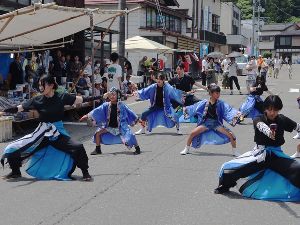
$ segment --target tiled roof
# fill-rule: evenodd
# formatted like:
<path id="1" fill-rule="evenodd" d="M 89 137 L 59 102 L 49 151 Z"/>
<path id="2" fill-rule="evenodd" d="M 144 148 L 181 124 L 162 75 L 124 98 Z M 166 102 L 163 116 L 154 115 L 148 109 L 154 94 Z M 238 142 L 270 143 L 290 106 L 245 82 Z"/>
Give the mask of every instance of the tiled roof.
<path id="1" fill-rule="evenodd" d="M 280 36 L 300 36 L 300 30 L 293 30 L 291 31 L 283 32 L 277 35 Z"/>
<path id="2" fill-rule="evenodd" d="M 85 0 L 85 4 L 88 5 L 107 4 L 118 4 L 119 0 Z M 178 7 L 179 5 L 177 1 L 178 0 L 160 0 L 161 4 L 164 4 L 168 6 L 176 6 Z M 128 0 L 125 2 L 130 3 L 141 3 L 147 1 L 145 0 Z"/>
<path id="3" fill-rule="evenodd" d="M 293 23 L 279 23 L 277 24 L 267 24 L 262 26 L 261 31 L 283 31 L 285 30 L 289 27 L 293 25 Z"/>
<path id="4" fill-rule="evenodd" d="M 85 0 L 85 4 L 87 5 L 102 4 L 118 4 L 119 1 L 117 0 Z M 130 3 L 137 3 L 144 2 L 144 0 L 128 0 L 125 2 Z"/>

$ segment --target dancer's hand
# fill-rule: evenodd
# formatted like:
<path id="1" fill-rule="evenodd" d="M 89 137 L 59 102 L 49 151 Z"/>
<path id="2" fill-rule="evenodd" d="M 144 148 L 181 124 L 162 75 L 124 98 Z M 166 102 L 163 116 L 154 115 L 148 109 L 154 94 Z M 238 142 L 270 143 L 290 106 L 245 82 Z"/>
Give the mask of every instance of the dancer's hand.
<path id="1" fill-rule="evenodd" d="M 88 119 L 88 115 L 85 115 L 81 117 L 79 121 L 82 122 L 87 120 Z"/>
<path id="2" fill-rule="evenodd" d="M 269 136 L 270 139 L 275 140 L 275 136 L 276 132 L 274 131 L 270 131 Z"/>
<path id="3" fill-rule="evenodd" d="M 0 112 L 0 116 L 3 116 L 5 113 L 6 112 Z"/>

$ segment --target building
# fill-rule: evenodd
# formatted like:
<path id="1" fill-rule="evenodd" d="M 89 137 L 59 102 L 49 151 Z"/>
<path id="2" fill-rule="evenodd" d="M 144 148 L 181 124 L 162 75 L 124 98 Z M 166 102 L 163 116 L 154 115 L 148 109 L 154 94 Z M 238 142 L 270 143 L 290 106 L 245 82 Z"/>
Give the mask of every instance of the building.
<path id="1" fill-rule="evenodd" d="M 160 0 L 158 6 L 156 0 L 126 0 L 128 10 L 138 8 L 138 9 L 129 13 L 126 17 L 126 24 L 125 35 L 126 39 L 136 36 L 141 36 L 165 45 L 173 49 L 181 49 L 193 51 L 199 51 L 199 40 L 191 38 L 190 34 L 187 33 L 187 21 L 191 20 L 187 9 L 178 9 L 179 3 L 175 0 Z M 118 9 L 118 0 L 86 0 L 85 3 L 86 7 L 91 8 L 101 7 L 102 9 L 111 10 Z M 134 74 L 136 73 L 139 60 L 143 57 L 143 54 L 149 57 L 157 57 L 157 53 L 153 52 L 148 52 L 146 53 L 140 52 L 138 53 L 128 53 L 127 57 L 132 62 Z M 166 68 L 173 68 L 174 58 L 169 53 L 164 56 L 167 57 L 166 64 Z M 117 20 L 112 26 L 111 29 L 118 30 L 119 24 Z M 119 41 L 116 34 L 112 38 L 113 43 Z M 104 25 L 108 25 L 108 23 Z"/>
<path id="2" fill-rule="evenodd" d="M 293 30 L 293 23 L 279 23 L 275 24 L 267 24 L 262 26 L 260 30 L 259 37 L 259 50 L 260 54 L 263 54 L 265 52 L 271 52 L 273 56 L 276 54 L 275 41 L 275 36 L 281 34 L 282 32 L 286 32 L 292 30 Z"/>
<path id="3" fill-rule="evenodd" d="M 282 56 L 283 58 L 288 57 L 292 60 L 292 63 L 295 63 L 300 64 L 300 23 L 295 23 L 287 29 L 279 34 L 275 35 L 274 46 L 276 50 L 276 55 Z"/>
<path id="4" fill-rule="evenodd" d="M 182 0 L 178 0 L 180 7 L 188 9 L 189 16 L 193 18 L 188 24 L 188 30 L 191 37 L 195 37 L 199 39 L 201 43 L 208 43 L 208 52 L 217 51 L 222 51 L 221 47 L 226 45 L 226 36 L 221 32 L 220 28 L 221 6 L 221 0 L 188 0 L 190 1 Z"/>
<path id="5" fill-rule="evenodd" d="M 241 11 L 240 9 L 235 3 L 231 2 L 222 2 L 221 4 L 221 8 L 220 31 L 226 35 L 227 45 L 222 47 L 222 52 L 229 53 L 233 51 L 236 51 L 245 50 L 249 44 L 249 40 L 244 36 L 241 33 Z"/>

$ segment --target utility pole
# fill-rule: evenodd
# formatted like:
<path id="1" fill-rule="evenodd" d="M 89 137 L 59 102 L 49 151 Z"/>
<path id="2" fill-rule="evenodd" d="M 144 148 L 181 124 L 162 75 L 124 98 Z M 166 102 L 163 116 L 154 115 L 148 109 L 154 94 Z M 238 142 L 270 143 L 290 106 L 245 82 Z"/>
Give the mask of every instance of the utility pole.
<path id="1" fill-rule="evenodd" d="M 125 48 L 125 24 L 126 26 L 125 20 L 125 16 L 123 13 L 123 15 L 119 17 L 119 35 L 118 46 L 119 58 L 119 62 L 122 68 L 122 71 L 124 71 L 124 66 Z M 119 10 L 125 10 L 126 8 L 126 0 L 119 0 Z"/>
<path id="2" fill-rule="evenodd" d="M 252 3 L 253 8 L 252 23 L 252 34 L 251 49 L 251 54 L 252 56 L 255 55 L 255 25 L 256 21 L 255 17 L 256 7 L 256 0 L 253 0 L 253 5 Z"/>
<path id="3" fill-rule="evenodd" d="M 195 5 L 196 7 L 195 1 L 197 0 L 193 0 L 193 4 L 192 19 L 192 38 L 194 38 L 194 34 L 195 20 L 196 19 L 195 16 Z"/>

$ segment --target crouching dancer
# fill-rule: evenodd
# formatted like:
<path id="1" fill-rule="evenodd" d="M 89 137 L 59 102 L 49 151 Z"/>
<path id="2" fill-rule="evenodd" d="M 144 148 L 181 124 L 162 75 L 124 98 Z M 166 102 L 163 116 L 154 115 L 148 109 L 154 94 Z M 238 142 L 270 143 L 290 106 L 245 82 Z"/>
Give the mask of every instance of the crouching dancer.
<path id="1" fill-rule="evenodd" d="M 213 83 L 208 86 L 208 91 L 210 96 L 210 100 L 203 100 L 191 106 L 186 107 L 184 110 L 186 117 L 192 117 L 196 115 L 198 116 L 198 120 L 197 127 L 193 129 L 191 133 L 188 138 L 187 143 L 183 151 L 180 152 L 181 155 L 185 155 L 189 153 L 190 148 L 191 144 L 194 148 L 200 148 L 201 145 L 208 144 L 218 145 L 225 144 L 231 141 L 232 149 L 232 153 L 235 157 L 240 154 L 236 151 L 236 139 L 233 133 L 227 128 L 223 124 L 223 120 L 229 123 L 233 126 L 237 123 L 240 115 L 239 111 L 233 108 L 222 100 L 219 100 L 220 94 L 220 87 Z"/>
<path id="2" fill-rule="evenodd" d="M 264 200 L 291 201 L 300 201 L 300 163 L 283 153 L 281 146 L 285 143 L 284 136 L 284 131 L 292 132 L 293 130 L 300 131 L 300 125 L 287 117 L 279 113 L 283 106 L 281 99 L 276 95 L 269 95 L 264 102 L 265 113 L 254 120 L 254 124 L 255 134 L 254 139 L 256 144 L 253 150 L 245 153 L 239 157 L 223 164 L 220 172 L 219 185 L 215 190 L 215 194 L 221 194 L 227 192 L 238 183 L 240 193 L 246 197 Z M 246 178 L 240 180 L 240 178 Z"/>
<path id="3" fill-rule="evenodd" d="M 20 169 L 23 159 L 30 158 L 26 172 L 30 175 L 38 179 L 46 179 L 69 180 L 77 165 L 82 171 L 84 181 L 90 181 L 91 177 L 88 171 L 88 158 L 83 145 L 72 140 L 64 128 L 62 121 L 64 113 L 64 106 L 100 99 L 100 96 L 96 97 L 89 97 L 73 96 L 66 93 L 60 94 L 56 92 L 57 84 L 53 77 L 45 76 L 40 77 L 39 88 L 41 95 L 35 97 L 17 107 L 6 109 L 5 112 L 14 113 L 25 110 L 38 110 L 40 123 L 34 132 L 23 137 L 9 144 L 5 149 L 1 161 L 3 166 L 6 158 L 12 172 L 5 176 L 4 179 L 8 179 L 21 177 L 21 173 Z"/>
<path id="4" fill-rule="evenodd" d="M 138 122 L 138 116 L 124 103 L 120 101 L 121 95 L 120 91 L 113 87 L 107 94 L 110 102 L 106 102 L 101 105 L 86 115 L 81 118 L 81 121 L 85 120 L 88 118 L 92 119 L 96 124 L 99 127 L 94 136 L 94 141 L 96 144 L 96 149 L 90 154 L 93 155 L 102 154 L 101 147 L 101 143 L 105 145 L 119 144 L 123 143 L 126 147 L 130 148 L 135 147 L 135 151 L 134 154 L 140 154 L 140 148 L 138 144 L 135 136 L 132 132 L 128 125 L 133 126 Z"/>

